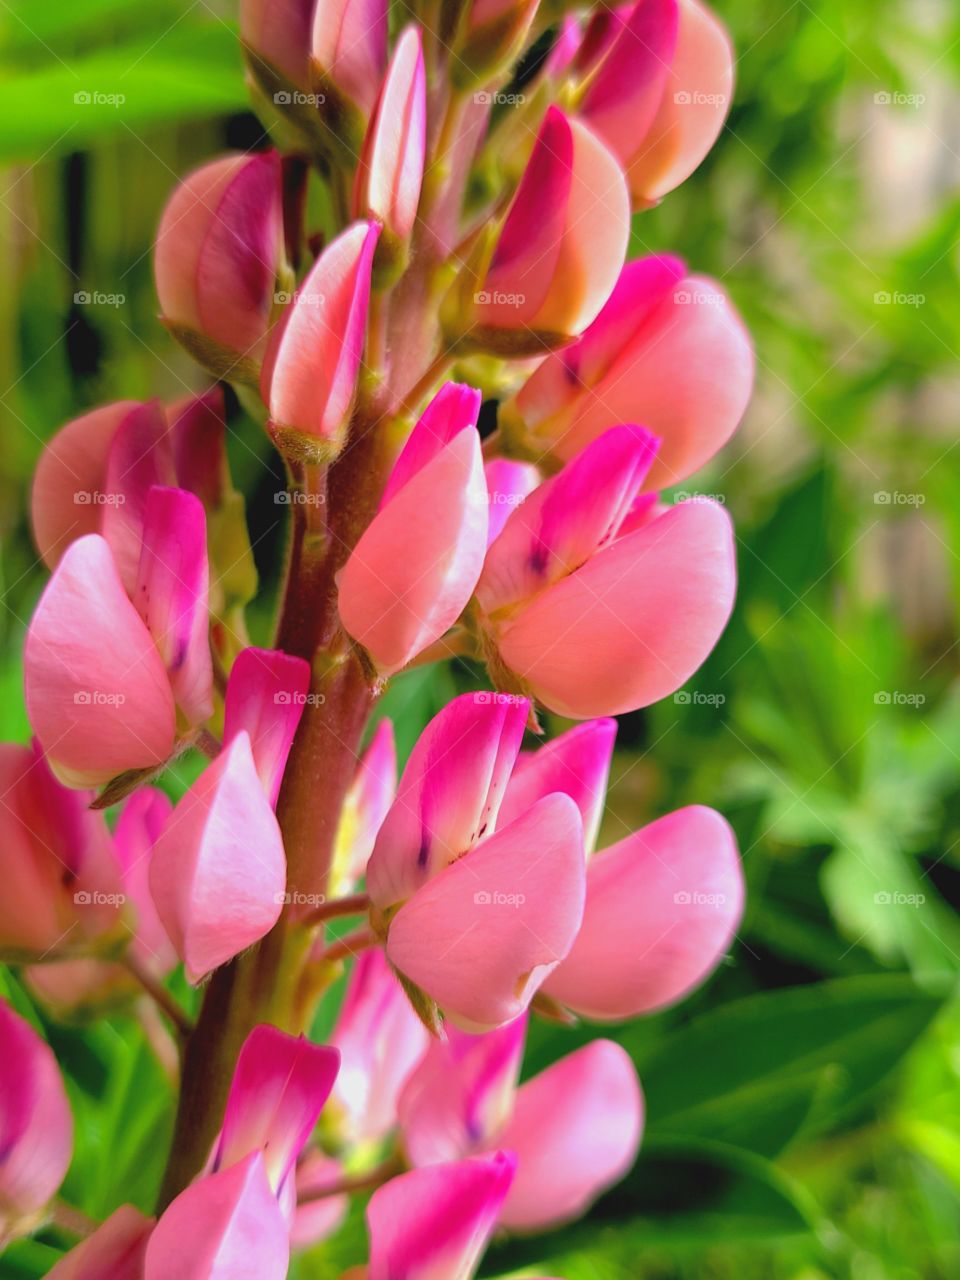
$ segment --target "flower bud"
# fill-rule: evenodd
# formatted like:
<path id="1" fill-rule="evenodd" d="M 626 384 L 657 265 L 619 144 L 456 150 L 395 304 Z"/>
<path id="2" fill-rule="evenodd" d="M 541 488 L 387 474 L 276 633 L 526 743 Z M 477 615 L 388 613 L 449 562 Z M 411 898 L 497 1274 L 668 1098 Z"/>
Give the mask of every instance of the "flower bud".
<path id="1" fill-rule="evenodd" d="M 388 718 L 380 722 L 360 760 L 341 809 L 330 875 L 331 894 L 340 897 L 353 891 L 364 874 L 381 825 L 395 798 L 397 783 L 397 765 L 393 726 Z"/>
<path id="2" fill-rule="evenodd" d="M 275 807 L 286 763 L 305 704 L 310 682 L 310 666 L 304 659 L 278 651 L 247 647 L 238 656 L 230 673 L 225 698 L 224 727 L 224 746 L 228 745 L 243 730 L 249 735 L 257 772 L 271 806 Z"/>
<path id="3" fill-rule="evenodd" d="M 147 1244 L 154 1225 L 153 1219 L 146 1217 L 132 1205 L 126 1204 L 116 1210 L 89 1236 L 65 1255 L 48 1273 L 48 1280 L 143 1280 Z"/>
<path id="4" fill-rule="evenodd" d="M 318 0 L 314 12 L 312 42 L 312 63 L 313 81 L 324 98 L 320 106 L 328 146 L 345 150 L 351 161 L 360 149 L 366 122 L 370 117 L 387 62 L 388 32 L 388 0 Z"/>

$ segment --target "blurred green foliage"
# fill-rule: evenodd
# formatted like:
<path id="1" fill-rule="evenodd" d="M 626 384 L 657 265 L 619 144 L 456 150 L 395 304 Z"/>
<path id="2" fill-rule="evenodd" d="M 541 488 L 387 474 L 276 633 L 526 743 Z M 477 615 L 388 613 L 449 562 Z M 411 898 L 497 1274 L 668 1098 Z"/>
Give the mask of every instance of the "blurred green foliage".
<path id="1" fill-rule="evenodd" d="M 737 101 L 719 146 L 690 182 L 636 222 L 634 253 L 671 249 L 724 281 L 746 317 L 758 348 L 758 391 L 740 436 L 696 481 L 697 491 L 722 496 L 737 520 L 741 582 L 737 613 L 721 644 L 684 694 L 623 721 L 606 833 L 611 840 L 659 812 L 694 800 L 719 806 L 737 826 L 749 882 L 749 913 L 727 966 L 683 1007 L 613 1032 L 635 1054 L 648 1094 L 648 1136 L 637 1168 L 579 1224 L 544 1237 L 496 1244 L 482 1274 L 562 1275 L 569 1280 L 936 1280 L 960 1273 L 960 1013 L 951 998 L 959 965 L 960 697 L 957 690 L 958 468 L 957 281 L 960 159 L 956 156 L 960 9 L 943 2 L 775 0 L 746 5 L 720 4 L 739 53 Z M 171 0 L 12 0 L 0 9 L 0 237 L 7 274 L 0 295 L 0 377 L 4 448 L 0 456 L 4 543 L 0 686 L 4 737 L 25 737 L 18 659 L 25 620 L 43 580 L 27 532 L 27 481 L 41 444 L 67 417 L 117 396 L 176 396 L 202 383 L 156 321 L 149 250 L 160 207 L 177 174 L 226 145 L 253 145 L 260 128 L 245 112 L 233 8 Z M 164 1156 L 172 1098 L 136 1024 L 119 1017 L 92 1028 L 43 1025 L 65 1066 L 79 1132 L 66 1195 L 96 1216 L 125 1199 L 149 1207 Z M 253 424 L 234 408 L 229 449 L 238 483 L 248 494 L 264 591 L 254 630 L 264 633 L 283 537 L 267 450 Z M 440 702 L 480 673 L 462 668 L 409 675 L 394 682 L 381 710 L 397 717 L 404 751 Z M 363 1256 L 362 1220 L 356 1213 L 339 1240 L 297 1264 L 301 1280 L 325 1280 Z M 53 1230 L 4 1254 L 0 1275 L 42 1276 L 65 1242 Z M 539 1024 L 530 1043 L 531 1072 L 596 1031 Z M 23 1012 L 40 1017 L 12 974 L 7 991 Z M 118 305 L 77 302 L 82 292 L 123 296 Z"/>

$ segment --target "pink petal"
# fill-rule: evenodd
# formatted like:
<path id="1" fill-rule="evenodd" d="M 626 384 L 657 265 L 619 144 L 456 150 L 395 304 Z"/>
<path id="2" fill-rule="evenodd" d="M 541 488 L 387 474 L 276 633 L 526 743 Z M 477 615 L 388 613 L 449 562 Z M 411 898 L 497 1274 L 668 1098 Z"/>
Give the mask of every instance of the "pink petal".
<path id="1" fill-rule="evenodd" d="M 367 1219 L 371 1242 L 369 1280 L 469 1280 L 493 1229 L 516 1166 L 512 1156 L 501 1154 L 415 1170 L 395 1178 L 374 1192 L 367 1207 Z"/>
<path id="2" fill-rule="evenodd" d="M 582 825 L 575 803 L 565 795 L 551 795 L 428 882 L 400 910 L 390 924 L 386 955 L 398 970 L 435 1000 L 450 1020 L 469 1029 L 488 1029 L 510 1021 L 524 1012 L 536 990 L 571 949 L 583 911 L 584 865 Z"/>
<path id="3" fill-rule="evenodd" d="M 206 546 L 206 518 L 200 499 L 182 489 L 153 486 L 148 493 L 144 511 L 143 538 L 134 600 L 166 667 L 177 706 L 191 726 L 200 725 L 212 715 L 212 664 L 208 634 L 209 616 L 209 576 Z"/>
<path id="4" fill-rule="evenodd" d="M 201 1178 L 186 1188 L 164 1212 L 153 1231 L 147 1247 L 144 1280 L 258 1280 L 285 1280 L 289 1261 L 288 1226 L 267 1178 L 262 1155 L 254 1152 L 238 1164 Z"/>
<path id="5" fill-rule="evenodd" d="M 306 702 L 311 676 L 309 662 L 281 651 L 247 647 L 238 655 L 230 672 L 225 699 L 224 728 L 224 744 L 228 744 L 242 730 L 249 734 L 257 772 L 271 806 L 275 807 L 288 755 Z"/>
<path id="6" fill-rule="evenodd" d="M 525 1016 L 478 1037 L 448 1026 L 446 1041 L 434 1040 L 400 1096 L 398 1111 L 405 1152 L 413 1165 L 427 1165 L 460 1158 L 500 1144 L 497 1140 L 512 1112 L 523 1052 L 526 1029 Z"/>
<path id="7" fill-rule="evenodd" d="M 606 432 L 563 469 L 560 474 L 540 486 L 509 518 L 499 538 L 490 546 L 476 593 L 481 606 L 488 614 L 528 599 L 576 570 L 616 535 L 655 456 L 657 440 L 640 426 L 624 425 Z"/>
<path id="8" fill-rule="evenodd" d="M 537 597 L 503 628 L 498 641 L 501 658 L 527 684 L 536 698 L 554 711 L 577 719 L 617 714 L 653 703 L 678 689 L 708 656 L 727 622 L 735 595 L 735 557 L 732 525 L 724 509 L 712 503 L 683 504 L 603 550 L 579 570 Z"/>
<path id="9" fill-rule="evenodd" d="M 465 694 L 453 699 L 426 727 L 410 756 L 399 785 L 397 797 L 380 830 L 367 870 L 367 887 L 373 903 L 383 910 L 406 899 L 436 874 L 463 856 L 474 844 L 493 833 L 509 776 L 516 761 L 529 709 L 527 700 L 485 693 Z"/>
<path id="10" fill-rule="evenodd" d="M 133 401 L 120 401 L 94 410 L 69 422 L 45 445 L 34 474 L 31 496 L 31 516 L 35 543 L 46 565 L 53 570 L 70 543 L 83 535 L 101 532 L 101 520 L 107 495 L 105 482 L 107 453 L 121 421 L 139 406 Z"/>
<path id="11" fill-rule="evenodd" d="M 634 1065 L 623 1047 L 601 1038 L 558 1061 L 519 1089 L 513 1117 L 499 1138 L 502 1145 L 514 1151 L 518 1160 L 517 1173 L 500 1217 L 504 1227 L 521 1230 L 539 1230 L 582 1215 L 600 1193 L 623 1176 L 633 1164 L 639 1147 L 643 1115 L 643 1101 Z"/>
<path id="12" fill-rule="evenodd" d="M 297 1204 L 290 1230 L 290 1239 L 293 1249 L 303 1249 L 311 1247 L 334 1235 L 343 1224 L 349 1209 L 350 1201 L 348 1195 L 329 1195 L 313 1200 L 306 1199 L 311 1195 L 327 1191 L 341 1182 L 345 1175 L 340 1161 L 326 1155 L 317 1148 L 307 1150 L 296 1171 L 296 1192 L 305 1201 Z"/>
<path id="13" fill-rule="evenodd" d="M 168 758 L 174 746 L 174 702 L 166 670 L 150 634 L 124 590 L 107 543 L 98 535 L 85 535 L 68 548 L 39 601 L 27 635 L 24 658 L 26 703 L 31 723 L 58 776 L 80 787 L 104 782 L 124 770 L 159 765 Z"/>
<path id="14" fill-rule="evenodd" d="M 549 979 L 546 988 L 551 996 L 593 1020 L 621 1019 L 646 1013 L 679 1000 L 712 972 L 729 946 L 742 915 L 744 889 L 736 842 L 728 825 L 716 811 L 700 806 L 690 806 L 661 818 L 594 857 L 588 869 L 586 905 L 582 929 L 567 960 Z"/>
<path id="15" fill-rule="evenodd" d="M 600 719 L 578 725 L 533 752 L 522 753 L 510 780 L 501 810 L 500 821 L 502 825 L 512 822 L 544 796 L 557 792 L 564 792 L 576 802 L 583 821 L 586 851 L 590 853 L 594 849 L 606 798 L 606 790 L 617 727 L 614 719 Z"/>
<path id="16" fill-rule="evenodd" d="M 388 232 L 402 242 L 409 236 L 415 221 L 423 176 L 426 139 L 426 85 L 421 37 L 417 26 L 408 26 L 398 39 L 370 124 L 355 178 L 354 209 L 356 216 L 368 216 L 380 220 Z"/>
<path id="17" fill-rule="evenodd" d="M 307 91 L 310 81 L 309 56 L 312 22 L 315 0 L 240 0 L 240 36 L 249 49 L 279 71 L 294 85 Z"/>
<path id="18" fill-rule="evenodd" d="M 481 392 L 465 384 L 447 382 L 435 394 L 408 438 L 390 474 L 380 502 L 381 510 L 431 461 L 462 433 L 476 426 L 482 399 Z"/>
<path id="19" fill-rule="evenodd" d="M 400 985 L 379 948 L 362 953 L 353 967 L 338 1018 L 330 1041 L 341 1053 L 341 1068 L 334 1087 L 334 1100 L 344 1113 L 346 1134 L 352 1142 L 377 1141 L 386 1136 L 397 1124 L 397 1098 L 426 1049 L 430 1037 L 412 1009 Z"/>
<path id="20" fill-rule="evenodd" d="M 225 444 L 226 426 L 222 386 L 218 384 L 202 394 L 186 397 L 169 407 L 168 416 L 175 463 L 176 483 L 199 497 L 208 511 L 221 506 L 229 476 Z"/>
<path id="21" fill-rule="evenodd" d="M 696 169 L 718 137 L 731 104 L 733 89 L 733 50 L 724 24 L 698 0 L 680 0 L 680 18 L 676 50 L 658 112 L 640 146 L 628 165 L 628 179 L 633 200 L 641 206 L 655 202 L 678 185 Z"/>
<path id="22" fill-rule="evenodd" d="M 387 0 L 319 0 L 314 10 L 313 41 L 313 55 L 322 70 L 330 75 L 340 89 L 367 115 L 372 111 L 377 91 L 387 62 L 387 35 L 388 7 Z"/>
<path id="23" fill-rule="evenodd" d="M 152 485 L 175 485 L 174 460 L 165 411 L 158 400 L 135 406 L 120 422 L 108 449 L 104 487 L 109 501 L 103 507 L 100 530 L 109 544 L 126 590 L 132 596 L 136 585 L 148 496 Z"/>
<path id="24" fill-rule="evenodd" d="M 41 1210 L 57 1191 L 67 1171 L 72 1151 L 73 1121 L 58 1066 L 52 1051 L 26 1021 L 0 1000 L 0 1042 L 4 1047 L 0 1059 L 0 1241 L 10 1233 L 18 1233 L 18 1218 L 27 1218 Z"/>
<path id="25" fill-rule="evenodd" d="M 279 827 L 257 776 L 249 736 L 242 730 L 206 769 L 179 802 L 155 846 L 150 867 L 150 885 L 160 918 L 186 967 L 189 978 L 193 983 L 264 936 L 279 918 L 285 895 L 285 858 Z"/>
<path id="26" fill-rule="evenodd" d="M 479 437 L 474 428 L 466 428 L 421 468 L 374 518 L 355 547 L 339 579 L 339 611 L 345 630 L 368 650 L 380 672 L 394 674 L 454 624 L 469 601 L 482 567 L 487 535 L 487 504 Z"/>
<path id="27" fill-rule="evenodd" d="M 492 459 L 484 468 L 489 498 L 488 531 L 488 548 L 499 535 L 511 514 L 537 487 L 542 477 L 533 464 L 505 459 Z"/>
<path id="28" fill-rule="evenodd" d="M 352 891 L 364 874 L 380 828 L 394 800 L 397 786 L 397 765 L 393 726 L 388 718 L 380 722 L 360 761 L 342 807 L 338 825 L 330 882 L 335 895 L 342 895 Z"/>
<path id="29" fill-rule="evenodd" d="M 154 1225 L 153 1219 L 148 1218 L 132 1205 L 124 1204 L 113 1212 L 93 1233 L 64 1256 L 48 1273 L 48 1280 L 143 1280 L 147 1244 Z"/>
<path id="30" fill-rule="evenodd" d="M 274 425 L 339 444 L 346 429 L 364 343 L 373 254 L 380 231 L 377 223 L 359 222 L 350 226 L 324 250 L 272 331 L 261 377 L 261 390 Z"/>
<path id="31" fill-rule="evenodd" d="M 340 1060 L 338 1050 L 312 1044 L 302 1036 L 293 1037 L 269 1025 L 259 1025 L 250 1032 L 240 1052 L 235 1069 L 213 1168 L 218 1169 L 233 1165 L 254 1151 L 262 1151 L 268 1180 L 278 1195 L 316 1123 L 337 1075 Z"/>
<path id="32" fill-rule="evenodd" d="M 135 913 L 135 936 L 132 943 L 144 964 L 162 976 L 172 970 L 176 963 L 176 954 L 157 913 L 149 886 L 149 867 L 153 849 L 172 812 L 173 805 L 165 793 L 154 787 L 142 787 L 125 801 L 115 828 L 115 844 L 122 872 L 124 894 Z"/>

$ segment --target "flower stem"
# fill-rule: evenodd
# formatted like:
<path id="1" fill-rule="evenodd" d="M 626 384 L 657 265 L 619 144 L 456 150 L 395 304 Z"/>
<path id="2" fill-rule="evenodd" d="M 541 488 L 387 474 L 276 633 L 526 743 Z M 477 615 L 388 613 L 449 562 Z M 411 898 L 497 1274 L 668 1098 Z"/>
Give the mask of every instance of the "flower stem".
<path id="1" fill-rule="evenodd" d="M 182 1040 L 189 1036 L 194 1029 L 194 1024 L 176 1000 L 157 977 L 148 970 L 128 949 L 120 960 L 122 964 L 166 1016 Z"/>
<path id="2" fill-rule="evenodd" d="M 309 913 L 304 919 L 303 923 L 308 926 L 318 925 L 328 920 L 342 916 L 365 913 L 369 909 L 370 903 L 368 895 L 361 893 L 351 895 L 327 901 Z"/>
<path id="3" fill-rule="evenodd" d="M 315 958 L 317 964 L 329 964 L 358 954 L 362 951 L 377 945 L 378 940 L 369 928 L 364 927 L 335 941 Z"/>
<path id="4" fill-rule="evenodd" d="M 51 1205 L 49 1209 L 49 1216 L 51 1224 L 66 1233 L 84 1240 L 95 1231 L 99 1224 L 78 1208 L 58 1198 Z"/>
<path id="5" fill-rule="evenodd" d="M 308 1193 L 298 1199 L 298 1206 L 314 1203 L 333 1196 L 349 1194 L 375 1189 L 404 1170 L 405 1166 L 399 1156 L 392 1156 L 365 1173 L 345 1177 L 327 1187 Z"/>

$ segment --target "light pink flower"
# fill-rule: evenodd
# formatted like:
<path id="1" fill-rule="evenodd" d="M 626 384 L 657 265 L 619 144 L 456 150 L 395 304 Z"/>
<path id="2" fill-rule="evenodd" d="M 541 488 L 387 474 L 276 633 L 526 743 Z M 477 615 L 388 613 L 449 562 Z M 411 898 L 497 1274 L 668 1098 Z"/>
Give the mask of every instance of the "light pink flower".
<path id="1" fill-rule="evenodd" d="M 67 1171 L 72 1151 L 73 1123 L 61 1076 L 53 1052 L 29 1024 L 0 1000 L 0 1110 L 0 1247 L 11 1237 L 33 1230 L 48 1202 L 57 1191 Z"/>
<path id="2" fill-rule="evenodd" d="M 388 8 L 386 0 L 318 0 L 314 11 L 312 45 L 313 58 L 323 76 L 332 80 L 337 88 L 367 117 L 371 112 L 387 62 Z"/>
<path id="3" fill-rule="evenodd" d="M 147 1244 L 154 1225 L 154 1220 L 145 1216 L 132 1205 L 126 1204 L 118 1208 L 87 1238 L 66 1254 L 48 1273 L 48 1280 L 143 1280 Z"/>
<path id="4" fill-rule="evenodd" d="M 380 827 L 395 798 L 397 783 L 397 764 L 393 725 L 388 718 L 380 722 L 360 760 L 340 812 L 330 875 L 331 895 L 342 896 L 353 891 L 364 874 Z"/>
<path id="5" fill-rule="evenodd" d="M 279 826 L 256 771 L 249 733 L 240 731 L 179 801 L 154 848 L 150 869 L 150 884 L 160 919 L 185 965 L 188 978 L 194 983 L 265 935 L 280 916 L 285 896 L 286 861 Z"/>
<path id="6" fill-rule="evenodd" d="M 257 772 L 271 806 L 275 807 L 286 763 L 305 704 L 310 682 L 310 665 L 304 659 L 276 650 L 264 650 L 250 646 L 240 652 L 230 672 L 225 698 L 224 725 L 224 746 L 228 745 L 241 731 L 248 733 Z"/>
<path id="7" fill-rule="evenodd" d="M 730 438 L 745 411 L 753 387 L 754 361 L 751 340 L 723 288 L 706 277 L 690 276 L 679 258 L 652 255 L 626 264 L 606 305 L 578 342 L 545 358 L 517 394 L 501 408 L 500 420 L 508 436 L 516 431 L 527 447 L 566 462 L 607 429 L 624 421 L 641 422 L 660 438 L 660 448 L 644 484 L 649 491 L 676 484 L 700 468 Z"/>
<path id="8" fill-rule="evenodd" d="M 313 16 L 317 0 L 240 0 L 240 37 L 257 63 L 265 63 L 269 69 L 280 73 L 291 84 L 308 91 L 310 83 L 310 46 Z"/>
<path id="9" fill-rule="evenodd" d="M 338 1185 L 344 1177 L 343 1167 L 337 1159 L 326 1155 L 316 1147 L 307 1151 L 297 1166 L 296 1175 L 296 1191 L 301 1200 L 296 1207 L 290 1229 L 290 1239 L 293 1249 L 307 1249 L 334 1235 L 343 1224 L 349 1210 L 350 1200 L 346 1194 L 318 1196 Z"/>
<path id="10" fill-rule="evenodd" d="M 542 478 L 534 464 L 499 458 L 487 462 L 484 468 L 489 498 L 488 535 L 488 545 L 495 540 L 515 507 L 520 505 L 538 485 Z"/>
<path id="11" fill-rule="evenodd" d="M 169 199 L 158 229 L 154 260 L 157 293 L 165 322 L 199 359 L 219 375 L 239 376 L 245 364 L 255 366 L 261 360 L 272 308 L 275 284 L 283 253 L 280 160 L 275 150 L 251 154 L 233 154 L 207 164 L 185 177 Z"/>
<path id="12" fill-rule="evenodd" d="M 439 637 L 455 622 L 470 599 L 482 566 L 487 536 L 487 503 L 479 436 L 475 426 L 481 395 L 471 388 L 449 382 L 438 392 L 415 427 L 393 469 L 379 509 L 352 552 L 339 578 L 339 610 L 345 629 L 365 647 L 382 673 L 393 674 Z"/>

